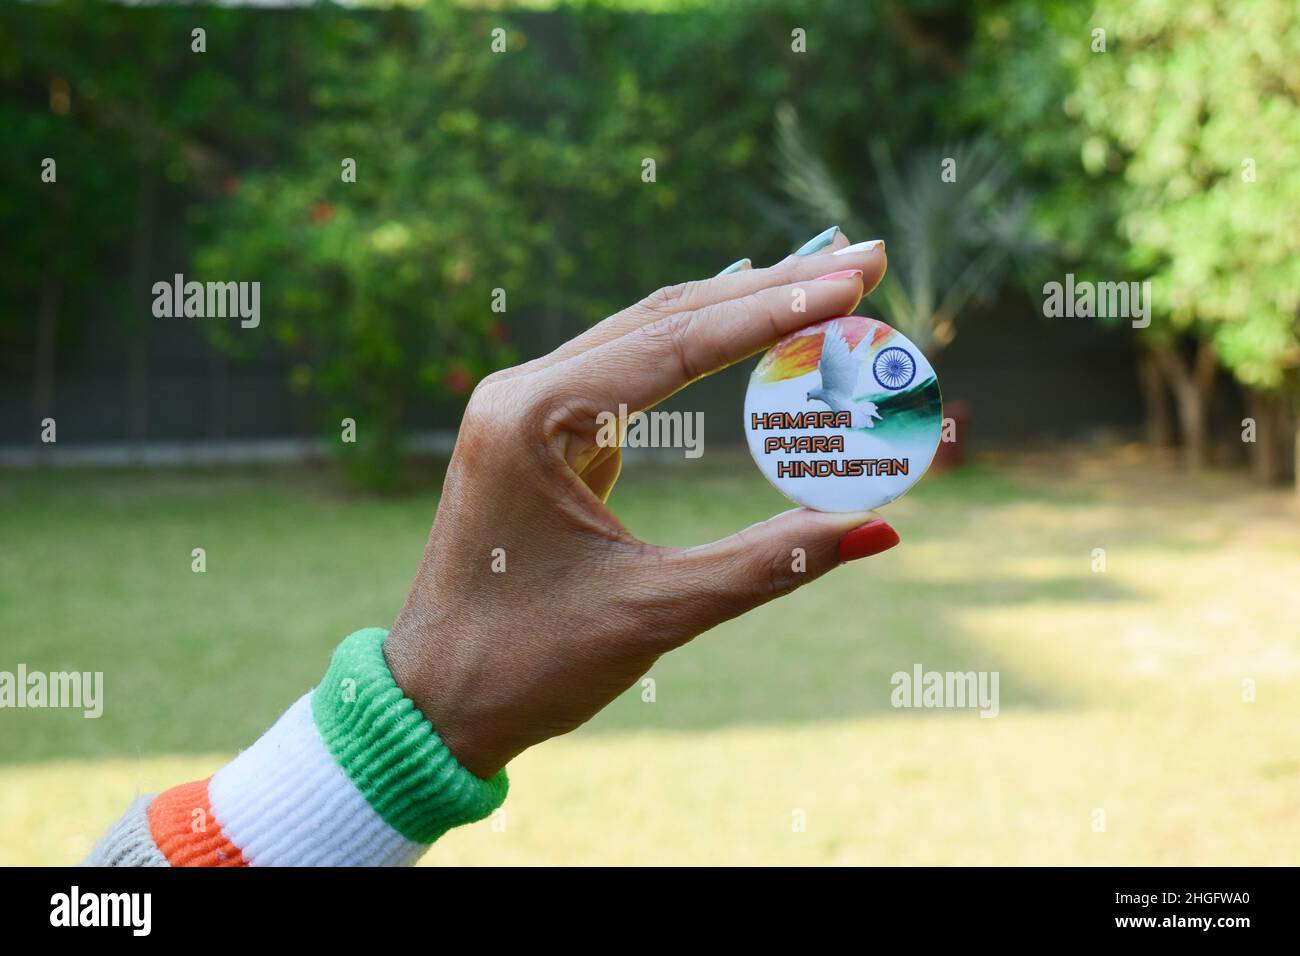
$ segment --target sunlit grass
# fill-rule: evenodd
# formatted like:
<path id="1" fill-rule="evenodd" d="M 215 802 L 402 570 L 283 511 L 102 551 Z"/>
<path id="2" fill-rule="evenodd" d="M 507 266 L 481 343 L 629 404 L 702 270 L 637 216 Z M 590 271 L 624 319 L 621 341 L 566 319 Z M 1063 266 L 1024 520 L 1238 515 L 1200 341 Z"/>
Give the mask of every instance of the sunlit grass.
<path id="1" fill-rule="evenodd" d="M 889 553 L 841 570 L 791 597 L 709 633 L 655 665 L 656 702 L 631 691 L 584 729 L 516 760 L 503 833 L 483 823 L 446 836 L 426 863 L 1300 863 L 1300 707 L 1300 526 L 1286 499 L 1222 477 L 1193 485 L 1157 470 L 1111 458 L 1073 462 L 990 464 L 930 479 L 886 512 L 905 542 Z M 0 863 L 75 862 L 132 796 L 205 775 L 254 737 L 319 676 L 331 646 L 352 628 L 391 621 L 419 558 L 436 492 L 387 501 L 347 495 L 327 478 L 303 472 L 11 475 L 0 479 L 0 668 L 104 670 L 107 704 L 99 721 L 62 711 L 0 711 Z M 688 544 L 726 533 L 785 506 L 745 460 L 720 456 L 674 467 L 631 464 L 611 503 L 634 531 L 660 543 Z M 917 663 L 934 670 L 999 670 L 1000 716 L 892 709 L 890 676 Z M 207 549 L 207 574 L 191 573 L 191 548 Z M 1106 571 L 1093 572 L 1095 548 L 1105 548 Z"/>

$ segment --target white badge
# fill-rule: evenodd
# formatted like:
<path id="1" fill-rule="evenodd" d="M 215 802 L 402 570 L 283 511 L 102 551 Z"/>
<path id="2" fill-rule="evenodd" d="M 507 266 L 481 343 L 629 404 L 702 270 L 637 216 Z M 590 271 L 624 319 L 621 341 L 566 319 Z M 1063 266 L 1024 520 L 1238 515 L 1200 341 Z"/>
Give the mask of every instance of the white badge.
<path id="1" fill-rule="evenodd" d="M 926 471 L 935 455 L 942 432 L 942 400 L 934 370 L 919 349 L 897 330 L 875 319 L 848 315 L 803 328 L 783 338 L 764 355 L 751 376 L 745 401 L 745 428 L 751 453 L 767 480 L 794 502 L 822 512 L 867 511 L 894 500 L 914 485 Z"/>

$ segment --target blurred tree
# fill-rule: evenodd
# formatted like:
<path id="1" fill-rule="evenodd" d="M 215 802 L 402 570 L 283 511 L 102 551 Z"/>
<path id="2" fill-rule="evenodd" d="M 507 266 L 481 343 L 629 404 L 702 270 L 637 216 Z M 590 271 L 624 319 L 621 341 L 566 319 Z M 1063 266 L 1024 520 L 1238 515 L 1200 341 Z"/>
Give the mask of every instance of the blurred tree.
<path id="1" fill-rule="evenodd" d="M 77 0 L 39 5 L 9 4 L 0 7 L 0 116 L 12 160 L 0 167 L 0 227 L 19 240 L 0 262 L 0 337 L 6 362 L 27 362 L 34 371 L 36 420 L 55 407 L 55 361 L 59 343 L 75 341 L 89 320 L 107 318 L 121 328 L 131 375 L 124 408 L 128 436 L 136 442 L 146 438 L 146 352 L 151 284 L 174 254 L 176 208 L 216 191 L 233 162 L 260 149 L 273 153 L 279 141 L 262 97 L 279 96 L 278 81 L 259 70 L 212 70 L 192 49 L 192 30 L 202 26 L 212 51 L 226 51 L 230 60 L 257 49 L 250 19 L 233 10 L 140 9 Z M 260 38 L 262 51 L 270 53 L 275 37 Z M 42 177 L 48 159 L 53 178 Z"/>
<path id="2" fill-rule="evenodd" d="M 72 1 L 0 7 L 0 75 L 18 92 L 2 101 L 18 162 L 6 167 L 0 205 L 9 233 L 32 236 L 5 264 L 0 333 L 25 358 L 37 349 L 52 369 L 49 328 L 65 336 L 93 316 L 120 323 L 129 345 L 128 434 L 147 435 L 149 288 L 178 270 L 191 279 L 261 282 L 263 321 L 257 333 L 206 321 L 202 329 L 236 358 L 268 349 L 291 357 L 290 382 L 316 401 L 322 427 L 337 436 L 341 417 L 357 420 L 357 444 L 339 443 L 353 476 L 376 485 L 393 480 L 402 434 L 425 404 L 459 402 L 478 377 L 512 358 L 501 303 L 531 350 L 549 347 L 659 285 L 711 274 L 740 255 L 776 259 L 827 222 L 774 200 L 782 176 L 771 149 L 777 105 L 790 101 L 839 182 L 862 176 L 863 141 L 880 140 L 896 156 L 932 139 L 932 117 L 945 111 L 970 31 L 970 11 L 955 0 L 865 6 L 854 0 L 780 0 L 561 4 L 544 12 L 484 10 L 441 0 L 410 8 L 346 9 L 327 4 L 286 12 L 236 8 L 113 5 Z M 58 191 L 36 188 L 40 159 L 52 150 L 72 159 L 75 178 L 60 176 Z M 62 308 L 41 307 L 44 272 L 54 274 Z M 206 53 L 191 48 L 195 28 L 206 29 Z M 345 178 L 345 160 L 355 161 L 355 182 Z"/>
<path id="3" fill-rule="evenodd" d="M 97 130 L 92 115 L 97 89 L 86 90 L 77 71 L 76 53 L 63 42 L 77 26 L 65 8 L 52 9 L 42 18 L 24 4 L 0 7 L 0 81 L 7 94 L 0 99 L 0 125 L 5 131 L 8 160 L 0 166 L 0 227 L 8 239 L 0 268 L 0 370 L 13 374 L 24 363 L 34 371 L 32 438 L 39 436 L 41 420 L 57 411 L 55 367 L 60 342 L 74 339 L 89 305 L 104 295 L 99 263 L 114 252 L 130 207 L 129 195 L 120 188 L 121 178 L 130 171 L 130 143 L 116 131 Z"/>
<path id="4" fill-rule="evenodd" d="M 1011 266 L 1025 268 L 1045 251 L 1029 226 L 1027 196 L 1012 184 L 1016 164 L 989 139 L 980 138 L 943 147 L 919 147 L 900 172 L 884 142 L 873 139 L 870 150 L 876 172 L 879 212 L 872 211 L 865 197 L 856 200 L 838 183 L 801 129 L 795 111 L 786 105 L 778 112 L 778 146 L 788 195 L 832 221 L 844 223 L 856 235 L 886 235 L 896 258 L 872 298 L 879 300 L 888 323 L 901 330 L 932 359 L 955 338 L 958 316 L 974 302 L 982 301 L 998 289 Z"/>
<path id="5" fill-rule="evenodd" d="M 1098 153 L 1096 136 L 1081 120 L 1082 105 L 1077 86 L 1081 58 L 1090 53 L 1093 44 L 1091 6 L 1071 0 L 1015 0 L 983 4 L 976 23 L 962 83 L 955 88 L 952 109 L 959 123 L 992 131 L 1018 155 L 1021 180 L 1034 197 L 1030 218 L 1036 231 L 1052 240 L 1057 254 L 1039 260 L 1035 285 L 1061 280 L 1063 272 L 1073 273 L 1080 282 L 1126 281 L 1144 278 L 1129 260 L 1129 250 L 1118 229 L 1119 198 L 1125 182 L 1119 157 Z M 1144 401 L 1148 443 L 1161 449 L 1175 444 L 1176 430 L 1168 387 L 1158 364 L 1156 344 L 1176 348 L 1179 336 L 1164 313 L 1154 315 L 1152 334 L 1139 338 L 1138 378 Z M 1123 320 L 1109 315 L 1099 320 L 1112 326 Z"/>
<path id="6" fill-rule="evenodd" d="M 1176 327 L 1195 331 L 1203 343 L 1196 363 L 1204 368 L 1218 357 L 1244 385 L 1265 396 L 1286 396 L 1293 408 L 1300 404 L 1300 186 L 1300 105 L 1300 11 L 1292 0 L 1200 0 L 1179 4 L 1102 0 L 1093 21 L 1108 31 L 1109 52 L 1088 57 L 1078 74 L 1082 119 L 1097 137 L 1098 162 L 1117 152 L 1126 172 L 1119 227 L 1131 247 L 1131 262 L 1151 275 L 1155 294 Z M 1163 365 L 1190 429 L 1203 414 L 1203 393 L 1195 370 L 1173 350 L 1163 351 Z M 1275 448 L 1271 434 L 1256 448 Z"/>
<path id="7" fill-rule="evenodd" d="M 357 445 L 342 446 L 355 476 L 375 485 L 392 477 L 408 412 L 423 397 L 464 394 L 478 377 L 509 360 L 500 342 L 503 317 L 490 311 L 495 288 L 505 290 L 511 312 L 535 317 L 549 346 L 575 332 L 570 319 L 592 323 L 659 285 L 709 274 L 738 255 L 786 249 L 811 223 L 763 202 L 775 175 L 766 151 L 775 104 L 793 95 L 806 102 L 820 129 L 850 154 L 860 135 L 851 126 L 872 101 L 895 101 L 876 111 L 876 136 L 906 138 L 941 91 L 922 65 L 880 54 L 865 65 L 855 51 L 866 46 L 887 50 L 889 26 L 873 11 L 838 0 L 830 5 L 774 3 L 726 4 L 650 16 L 592 5 L 540 15 L 484 13 L 441 3 L 365 15 L 315 10 L 311 22 L 301 21 L 296 66 L 308 79 L 309 96 L 294 115 L 295 141 L 273 165 L 246 170 L 228 198 L 195 211 L 203 242 L 195 261 L 205 274 L 263 279 L 263 305 L 279 345 L 295 355 L 294 384 L 327 399 L 335 416 L 357 419 Z M 804 23 L 817 57 L 796 51 L 790 23 Z M 224 347 L 241 351 L 248 337 L 220 330 Z M 356 160 L 356 183 L 341 182 L 339 162 Z M 493 29 L 504 29 L 506 53 L 491 53 Z"/>
<path id="8" fill-rule="evenodd" d="M 551 232 L 530 202 L 545 193 L 540 181 L 557 160 L 549 138 L 504 116 L 513 96 L 528 97 L 530 75 L 501 69 L 504 58 L 491 56 L 488 22 L 440 4 L 417 10 L 395 10 L 363 17 L 325 10 L 293 24 L 299 40 L 295 62 L 307 82 L 294 109 L 295 136 L 290 149 L 271 166 L 250 168 L 229 185 L 227 198 L 194 211 L 201 242 L 193 260 L 201 275 L 261 282 L 261 305 L 273 343 L 293 355 L 292 385 L 325 398 L 331 421 L 355 420 L 355 441 L 338 441 L 350 474 L 361 483 L 380 488 L 395 482 L 407 414 L 421 395 L 466 394 L 483 374 L 508 362 L 503 313 L 528 299 L 526 279 L 543 265 Z M 213 334 L 236 355 L 254 350 L 260 341 L 234 326 L 217 326 Z"/>
<path id="9" fill-rule="evenodd" d="M 1208 412 L 1216 367 L 1220 361 L 1250 390 L 1261 432 L 1251 447 L 1261 474 L 1277 474 L 1278 425 L 1297 402 L 1300 347 L 1297 312 L 1300 289 L 1300 226 L 1294 212 L 1300 197 L 1300 168 L 1292 161 L 1300 144 L 1300 122 L 1296 102 L 1300 38 L 1296 7 L 1290 0 L 1201 0 L 1177 5 L 1145 0 L 1080 5 L 1066 0 L 1019 2 L 985 7 L 972 46 L 971 73 L 960 89 L 958 110 L 973 121 L 990 123 L 1018 147 L 1026 169 L 1041 185 L 1035 216 L 1060 243 L 1068 266 L 1086 280 L 1151 279 L 1155 303 L 1151 325 L 1136 335 L 1146 357 L 1140 370 L 1154 442 L 1169 439 L 1166 395 L 1172 393 L 1189 468 L 1206 461 Z"/>

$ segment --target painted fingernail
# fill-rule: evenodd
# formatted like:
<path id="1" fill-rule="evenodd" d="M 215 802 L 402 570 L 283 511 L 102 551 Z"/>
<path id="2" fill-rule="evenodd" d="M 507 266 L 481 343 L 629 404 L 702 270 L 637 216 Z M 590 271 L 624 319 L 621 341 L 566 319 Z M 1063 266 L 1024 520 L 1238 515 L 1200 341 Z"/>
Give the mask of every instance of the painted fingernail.
<path id="1" fill-rule="evenodd" d="M 831 255 L 843 255 L 853 253 L 859 253 L 871 251 L 875 249 L 884 247 L 884 241 L 880 239 L 874 239 L 856 243 L 841 249 L 834 251 Z"/>
<path id="2" fill-rule="evenodd" d="M 727 275 L 740 271 L 751 268 L 752 264 L 750 258 L 742 258 L 728 266 L 718 273 L 715 277 Z"/>
<path id="3" fill-rule="evenodd" d="M 839 226 L 832 226 L 808 241 L 796 251 L 794 255 L 805 256 L 817 252 L 832 243 L 839 230 Z"/>
<path id="4" fill-rule="evenodd" d="M 838 555 L 841 563 L 847 562 L 881 553 L 897 545 L 900 539 L 896 531 L 883 520 L 877 519 L 852 530 L 841 537 L 838 546 Z"/>
<path id="5" fill-rule="evenodd" d="M 832 280 L 841 280 L 856 276 L 860 281 L 863 275 L 862 270 L 851 269 L 847 270 L 841 270 L 817 277 L 815 281 Z"/>

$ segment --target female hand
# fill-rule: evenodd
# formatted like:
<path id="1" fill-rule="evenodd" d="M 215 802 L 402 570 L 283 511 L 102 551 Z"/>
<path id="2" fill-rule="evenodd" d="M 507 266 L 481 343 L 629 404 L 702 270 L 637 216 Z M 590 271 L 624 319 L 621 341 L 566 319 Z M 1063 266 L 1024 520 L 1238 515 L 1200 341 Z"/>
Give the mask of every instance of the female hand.
<path id="1" fill-rule="evenodd" d="M 644 674 L 661 654 L 732 617 L 811 581 L 843 561 L 885 550 L 899 541 L 893 529 L 870 513 L 828 514 L 797 508 L 710 544 L 683 549 L 660 547 L 635 539 L 604 505 L 620 471 L 620 451 L 597 443 L 599 413 L 647 409 L 695 380 L 755 354 L 796 328 L 850 312 L 885 273 L 883 243 L 850 245 L 837 230 L 832 241 L 764 269 L 746 269 L 659 290 L 541 358 L 485 377 L 468 402 L 420 570 L 384 648 L 393 675 L 464 766 L 480 777 L 489 778 L 522 749 L 580 726 Z M 796 572 L 795 548 L 804 550 L 806 569 Z"/>

